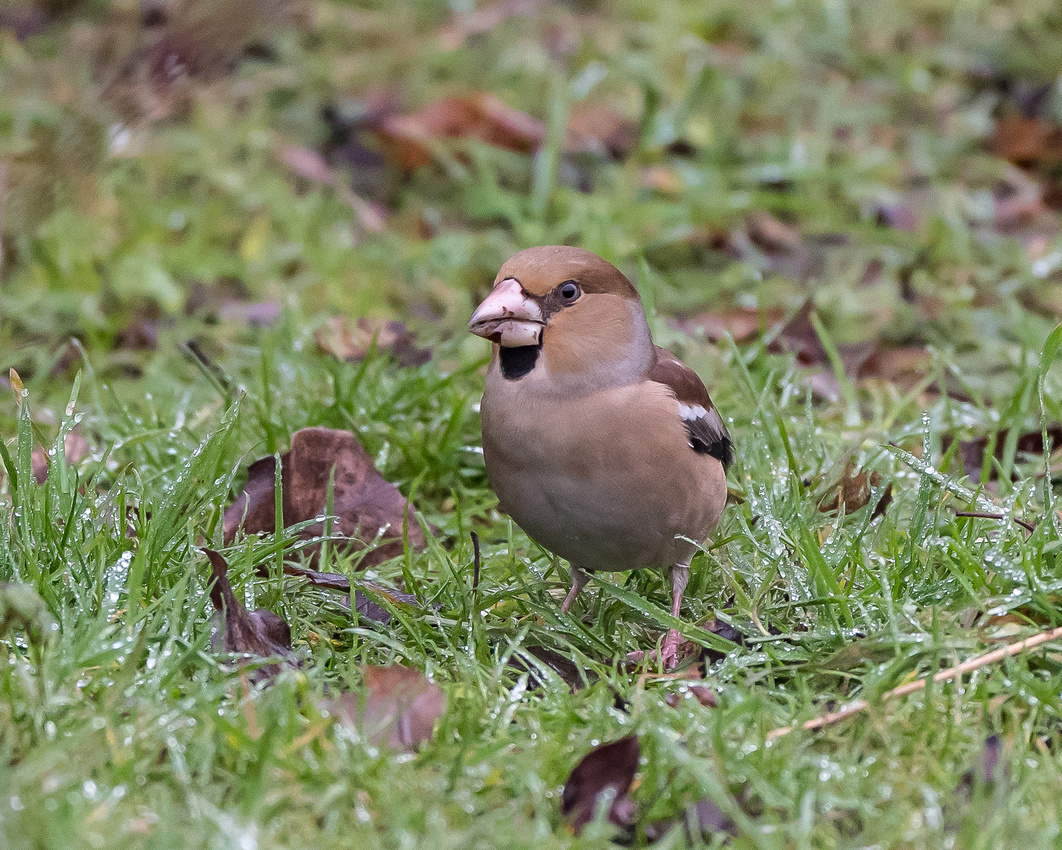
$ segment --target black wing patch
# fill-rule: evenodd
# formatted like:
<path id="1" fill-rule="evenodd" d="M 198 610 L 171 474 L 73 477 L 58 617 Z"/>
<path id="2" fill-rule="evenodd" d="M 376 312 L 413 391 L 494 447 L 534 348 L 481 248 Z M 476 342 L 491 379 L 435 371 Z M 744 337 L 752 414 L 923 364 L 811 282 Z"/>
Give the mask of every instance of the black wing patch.
<path id="1" fill-rule="evenodd" d="M 734 448 L 733 443 L 719 413 L 713 406 L 706 408 L 700 405 L 693 405 L 680 402 L 680 414 L 688 432 L 691 446 L 696 452 L 710 455 L 719 460 L 726 470 L 734 462 Z"/>

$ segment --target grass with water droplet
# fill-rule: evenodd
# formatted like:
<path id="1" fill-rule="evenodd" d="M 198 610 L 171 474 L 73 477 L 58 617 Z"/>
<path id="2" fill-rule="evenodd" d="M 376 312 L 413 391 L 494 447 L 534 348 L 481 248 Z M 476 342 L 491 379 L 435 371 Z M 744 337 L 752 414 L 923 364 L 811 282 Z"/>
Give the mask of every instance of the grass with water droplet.
<path id="1" fill-rule="evenodd" d="M 1056 230 L 1003 232 L 985 210 L 1002 184 L 1019 191 L 1031 180 L 984 150 L 995 112 L 1060 73 L 1058 16 L 1034 4 L 973 2 L 959 12 L 933 0 L 897 4 L 623 3 L 523 12 L 444 51 L 438 31 L 452 19 L 444 4 L 360 9 L 314 1 L 317 17 L 290 24 L 232 79 L 190 83 L 195 109 L 124 131 L 105 106 L 64 40 L 89 37 L 63 20 L 34 42 L 0 41 L 13 75 L 0 93 L 0 115 L 13 115 L 14 155 L 0 153 L 4 190 L 0 366 L 16 368 L 28 391 L 0 406 L 0 582 L 32 587 L 40 605 L 0 596 L 0 843 L 7 847 L 604 847 L 610 830 L 602 821 L 575 839 L 559 818 L 559 788 L 588 747 L 637 731 L 644 758 L 634 797 L 647 824 L 708 796 L 740 824 L 733 847 L 1055 846 L 1062 655 L 1051 645 L 898 700 L 877 702 L 890 689 L 1062 621 L 1057 459 L 1022 454 L 1017 438 L 1062 419 Z M 695 561 L 681 621 L 713 654 L 706 671 L 719 707 L 665 699 L 683 683 L 623 671 L 625 653 L 652 648 L 669 622 L 667 585 L 658 573 L 615 574 L 590 584 L 569 618 L 558 611 L 565 570 L 499 514 L 482 468 L 477 407 L 486 352 L 463 323 L 508 253 L 544 241 L 577 243 L 617 261 L 645 291 L 655 334 L 703 374 L 738 446 L 730 483 L 741 496 Z M 352 430 L 433 531 L 428 548 L 373 568 L 371 578 L 415 593 L 421 606 L 393 606 L 390 625 L 350 617 L 335 593 L 254 566 L 303 556 L 293 530 L 229 547 L 230 578 L 241 601 L 273 609 L 290 623 L 304 667 L 251 694 L 231 663 L 213 652 L 204 543 L 221 549 L 221 518 L 251 461 L 286 449 L 291 433 L 312 424 Z M 341 190 L 296 178 L 275 164 L 275 143 L 315 146 L 327 135 L 319 106 L 404 79 L 410 110 L 453 91 L 488 90 L 549 123 L 547 149 L 536 159 L 474 143 L 404 181 L 356 160 L 390 211 L 383 234 L 359 228 Z M 431 742 L 417 755 L 390 754 L 320 715 L 324 692 L 360 687 L 360 665 L 393 663 L 422 668 L 446 690 L 450 706 Z M 697 317 L 730 304 L 796 312 L 810 296 L 825 358 L 817 376 L 758 335 L 708 344 Z M 404 369 L 379 352 L 347 364 L 320 350 L 313 333 L 332 314 L 406 319 L 435 352 L 428 365 Z M 586 98 L 638 118 L 628 159 L 562 152 L 561 120 Z M 929 364 L 913 381 L 855 380 L 844 371 L 844 345 L 866 338 L 925 347 Z M 845 515 L 821 511 L 848 462 L 880 474 L 868 505 Z M 860 697 L 872 710 L 833 727 L 765 742 L 770 730 L 802 722 Z M 1003 765 L 990 786 L 956 791 L 990 734 L 1003 736 Z M 980 469 L 963 474 L 961 440 L 998 432 Z M 62 154 L 87 123 L 123 149 Z M 280 317 L 265 327 L 231 317 L 249 302 L 275 302 Z M 146 318 L 156 323 L 155 347 L 137 350 L 119 341 Z M 745 635 L 741 646 L 694 631 L 714 617 Z M 574 694 L 542 650 L 572 661 L 585 683 Z M 75 424 L 91 445 L 86 458 L 66 458 L 63 437 Z M 470 530 L 483 540 L 482 580 L 472 588 Z M 355 559 L 333 547 L 321 568 L 353 573 Z M 33 451 L 49 450 L 48 480 L 34 482 Z M 765 211 L 790 231 L 755 230 L 750 217 Z M 908 228 L 882 224 L 902 206 L 916 221 Z M 191 338 L 218 368 L 187 356 Z M 211 302 L 237 280 L 236 304 Z M 890 484 L 893 500 L 878 517 L 872 509 Z M 956 510 L 1001 514 L 1004 520 L 957 516 Z M 57 191 L 33 191 L 43 173 Z"/>

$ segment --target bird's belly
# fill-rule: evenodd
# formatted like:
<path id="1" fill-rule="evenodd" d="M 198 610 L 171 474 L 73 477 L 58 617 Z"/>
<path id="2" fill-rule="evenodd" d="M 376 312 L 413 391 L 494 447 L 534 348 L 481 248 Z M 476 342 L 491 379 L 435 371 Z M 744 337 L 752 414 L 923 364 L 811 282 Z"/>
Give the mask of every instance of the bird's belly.
<path id="1" fill-rule="evenodd" d="M 488 476 L 503 508 L 534 541 L 583 569 L 608 571 L 667 566 L 687 562 L 696 548 L 714 530 L 726 499 L 726 476 L 718 460 L 692 450 L 674 398 L 663 385 L 618 388 L 560 405 L 503 383 L 492 387 L 497 396 L 484 395 L 483 447 Z"/>
<path id="2" fill-rule="evenodd" d="M 561 557 L 585 569 L 609 571 L 665 566 L 686 562 L 696 548 L 692 541 L 703 541 L 713 529 L 720 513 L 702 490 L 712 482 L 695 480 L 696 470 L 669 479 L 667 485 L 685 491 L 683 500 L 659 498 L 660 481 L 626 475 L 609 475 L 609 469 L 597 469 L 593 481 L 558 470 L 511 476 L 495 487 L 501 502 L 519 526 L 535 541 Z M 677 506 L 669 510 L 662 505 L 673 502 Z M 690 451 L 692 461 L 701 460 Z"/>

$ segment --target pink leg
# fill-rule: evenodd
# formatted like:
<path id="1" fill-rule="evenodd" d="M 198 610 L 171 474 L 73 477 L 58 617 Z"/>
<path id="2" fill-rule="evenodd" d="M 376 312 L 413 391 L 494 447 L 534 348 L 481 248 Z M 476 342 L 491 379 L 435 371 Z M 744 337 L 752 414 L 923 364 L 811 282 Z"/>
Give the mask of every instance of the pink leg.
<path id="1" fill-rule="evenodd" d="M 672 615 L 677 618 L 680 616 L 683 595 L 689 580 L 689 565 L 676 565 L 671 571 L 672 595 Z M 665 670 L 671 670 L 676 666 L 678 659 L 678 651 L 681 641 L 681 637 L 675 629 L 669 629 L 660 651 L 660 659 Z"/>
<path id="2" fill-rule="evenodd" d="M 570 567 L 570 573 L 571 587 L 566 597 L 561 606 L 562 613 L 567 614 L 571 606 L 582 589 L 588 581 L 589 576 L 582 570 L 573 564 Z"/>

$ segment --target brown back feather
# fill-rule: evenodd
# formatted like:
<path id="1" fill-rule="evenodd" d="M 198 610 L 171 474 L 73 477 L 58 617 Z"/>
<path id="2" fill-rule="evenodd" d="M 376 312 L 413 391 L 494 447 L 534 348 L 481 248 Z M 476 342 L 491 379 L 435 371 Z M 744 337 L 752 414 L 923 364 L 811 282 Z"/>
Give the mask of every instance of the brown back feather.
<path id="1" fill-rule="evenodd" d="M 647 374 L 649 380 L 663 384 L 671 389 L 679 403 L 691 407 L 702 407 L 705 411 L 705 415 L 690 419 L 684 419 L 694 451 L 708 454 L 720 460 L 725 469 L 734 461 L 733 444 L 728 431 L 703 382 L 696 372 L 665 349 L 654 346 L 655 360 Z"/>

